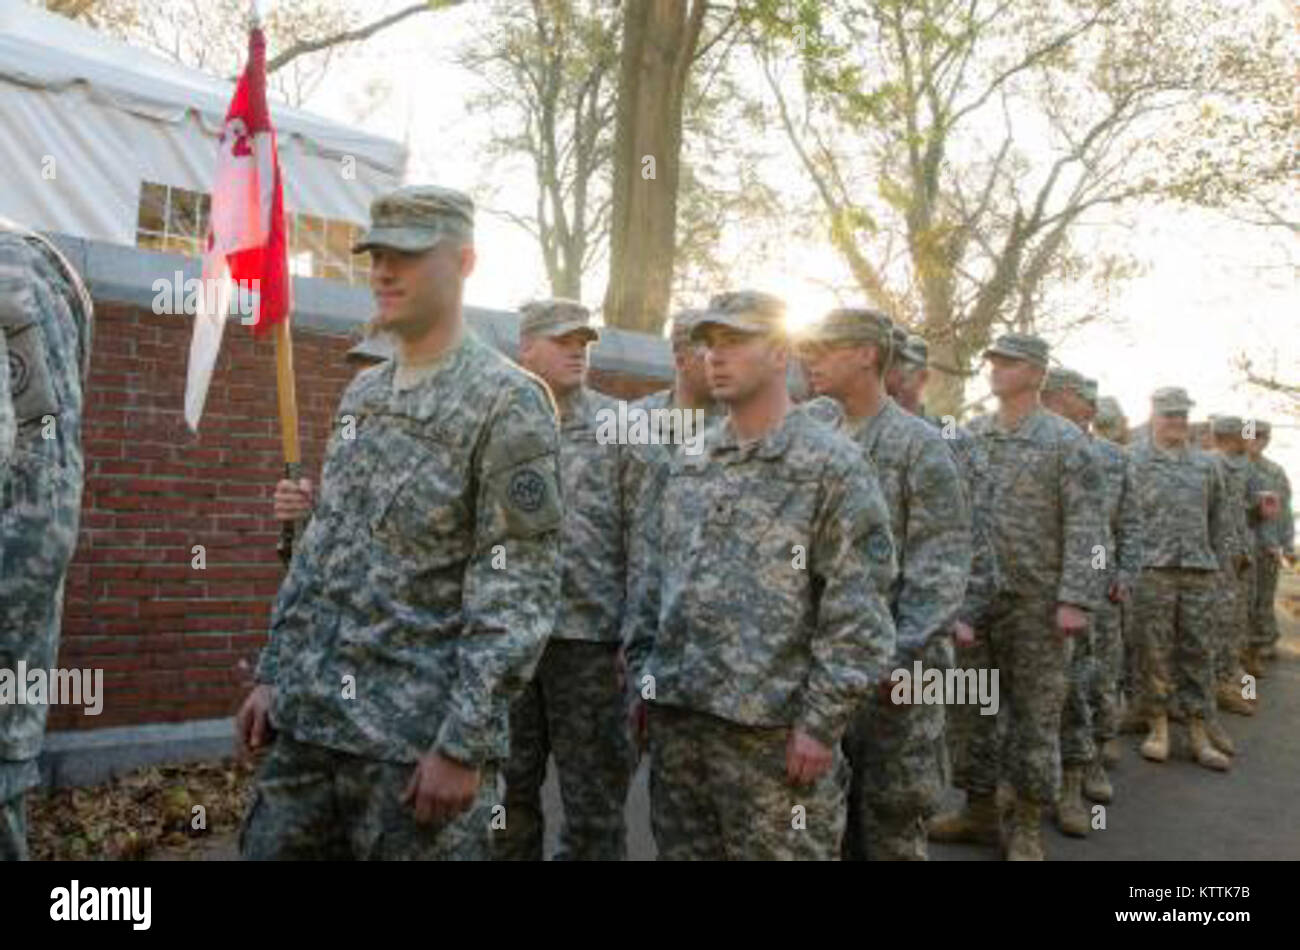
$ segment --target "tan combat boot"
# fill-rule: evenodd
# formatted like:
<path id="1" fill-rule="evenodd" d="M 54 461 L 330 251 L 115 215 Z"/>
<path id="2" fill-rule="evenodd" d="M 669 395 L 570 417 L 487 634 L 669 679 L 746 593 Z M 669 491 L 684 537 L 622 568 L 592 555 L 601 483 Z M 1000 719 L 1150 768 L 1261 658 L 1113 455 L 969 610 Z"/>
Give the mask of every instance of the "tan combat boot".
<path id="1" fill-rule="evenodd" d="M 1121 756 L 1120 745 L 1117 738 L 1107 739 L 1101 746 L 1100 757 L 1101 765 L 1107 768 L 1112 768 L 1118 764 Z"/>
<path id="2" fill-rule="evenodd" d="M 1232 681 L 1225 681 L 1219 685 L 1215 694 L 1218 706 L 1222 710 L 1245 716 L 1253 716 L 1255 712 L 1255 705 L 1243 698 L 1240 687 Z"/>
<path id="3" fill-rule="evenodd" d="M 1006 861 L 1045 861 L 1041 832 L 1041 809 L 1038 803 L 1018 797 L 1014 811 L 1006 854 Z"/>
<path id="4" fill-rule="evenodd" d="M 1165 715 L 1161 713 L 1151 717 L 1148 735 L 1139 749 L 1144 758 L 1156 762 L 1164 762 L 1168 760 L 1169 748 L 1168 721 Z"/>
<path id="5" fill-rule="evenodd" d="M 1192 748 L 1193 755 L 1197 763 L 1206 768 L 1219 771 L 1228 771 L 1231 765 L 1231 760 L 1211 744 L 1201 719 L 1193 717 L 1188 720 L 1188 732 Z"/>
<path id="6" fill-rule="evenodd" d="M 1207 738 L 1213 746 L 1221 752 L 1230 755 L 1235 754 L 1235 744 L 1216 716 L 1203 721 Z"/>
<path id="7" fill-rule="evenodd" d="M 927 828 L 929 839 L 943 843 L 997 844 L 999 840 L 998 814 L 993 794 L 968 793 L 965 806 L 958 811 L 938 816 L 931 820 Z"/>
<path id="8" fill-rule="evenodd" d="M 1265 678 L 1266 674 L 1263 658 L 1258 650 L 1254 648 L 1246 648 L 1241 655 L 1241 660 L 1242 666 L 1245 672 L 1259 679 Z"/>
<path id="9" fill-rule="evenodd" d="M 1056 815 L 1058 827 L 1064 834 L 1075 837 L 1083 837 L 1087 835 L 1090 825 L 1088 811 L 1082 800 L 1083 768 L 1076 766 L 1062 768 L 1062 788 L 1056 804 Z"/>
<path id="10" fill-rule="evenodd" d="M 1113 798 L 1113 788 L 1106 771 L 1102 758 L 1096 758 L 1090 763 L 1083 782 L 1083 792 L 1091 801 L 1105 804 L 1109 804 Z"/>

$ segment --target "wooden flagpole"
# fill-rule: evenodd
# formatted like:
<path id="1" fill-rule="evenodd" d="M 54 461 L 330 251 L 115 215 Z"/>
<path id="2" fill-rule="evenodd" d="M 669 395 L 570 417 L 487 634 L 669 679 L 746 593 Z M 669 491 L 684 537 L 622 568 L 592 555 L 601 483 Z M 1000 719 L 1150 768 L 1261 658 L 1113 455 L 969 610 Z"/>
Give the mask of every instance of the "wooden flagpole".
<path id="1" fill-rule="evenodd" d="M 301 465 L 297 400 L 293 362 L 292 336 L 290 331 L 291 311 L 274 328 L 275 337 L 277 390 L 281 437 L 284 460 L 284 477 L 296 483 L 301 477 Z M 281 522 L 281 531 L 277 549 L 282 562 L 287 566 L 291 560 L 295 533 L 295 522 Z M 262 19 L 259 0 L 250 0 L 249 17 L 250 28 L 255 29 L 261 27 Z"/>
<path id="2" fill-rule="evenodd" d="M 277 389 L 282 446 L 285 463 L 284 477 L 296 483 L 301 478 L 301 466 L 298 418 L 290 320 L 291 314 L 286 314 L 285 319 L 275 325 L 275 337 Z M 281 525 L 281 532 L 277 550 L 283 563 L 287 566 L 291 560 L 296 524 L 292 521 L 283 521 Z"/>

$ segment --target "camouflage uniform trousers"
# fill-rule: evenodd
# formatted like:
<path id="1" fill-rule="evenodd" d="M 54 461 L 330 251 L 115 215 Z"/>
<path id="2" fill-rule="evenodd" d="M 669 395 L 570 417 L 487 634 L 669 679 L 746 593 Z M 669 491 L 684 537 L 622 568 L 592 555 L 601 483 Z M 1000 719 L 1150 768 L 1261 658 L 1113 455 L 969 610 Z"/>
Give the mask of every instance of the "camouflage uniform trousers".
<path id="1" fill-rule="evenodd" d="M 948 719 L 954 755 L 954 784 L 972 794 L 994 795 L 999 778 L 1003 778 L 1022 796 L 1041 805 L 1054 802 L 1058 790 L 1061 724 L 1073 641 L 1058 637 L 1055 627 L 1056 602 L 1042 596 L 1007 596 L 1000 598 L 985 629 L 979 629 L 973 646 L 957 648 L 957 665 L 961 668 L 999 670 L 997 715 L 982 715 L 979 705 L 969 703 L 955 708 Z"/>
<path id="2" fill-rule="evenodd" d="M 1122 634 L 1123 623 L 1122 616 L 1125 605 L 1112 602 L 1107 597 L 1092 617 L 1092 639 L 1094 659 L 1094 677 L 1091 690 L 1092 732 L 1094 742 L 1099 745 L 1118 736 L 1119 725 L 1119 694 L 1125 650 Z"/>
<path id="3" fill-rule="evenodd" d="M 1083 767 L 1095 758 L 1096 748 L 1093 740 L 1094 730 L 1093 686 L 1097 673 L 1095 632 L 1090 625 L 1089 629 L 1075 638 L 1075 643 L 1067 672 L 1067 689 L 1061 717 L 1060 757 L 1063 767 Z"/>
<path id="4" fill-rule="evenodd" d="M 936 813 L 947 778 L 947 758 L 944 746 L 945 712 L 943 705 L 905 705 L 893 703 L 889 694 L 877 692 L 855 715 L 842 744 L 851 769 L 843 854 L 844 860 L 927 860 L 926 821 Z M 925 667 L 945 671 L 954 663 L 951 641 L 945 636 L 929 643 L 924 656 Z M 911 665 L 900 664 L 911 673 Z"/>
<path id="5" fill-rule="evenodd" d="M 1194 715 L 1207 716 L 1212 710 L 1210 665 L 1218 617 L 1218 601 L 1221 587 L 1219 575 L 1212 571 L 1171 568 L 1149 568 L 1144 570 L 1134 604 L 1135 627 L 1141 639 L 1142 700 L 1148 715 L 1167 713 L 1174 706 Z"/>
<path id="6" fill-rule="evenodd" d="M 1139 702 L 1142 690 L 1141 681 L 1141 639 L 1136 623 L 1136 592 L 1129 601 L 1120 605 L 1120 630 L 1122 667 L 1120 680 L 1122 693 L 1126 703 L 1131 706 Z"/>
<path id="7" fill-rule="evenodd" d="M 837 747 L 830 771 L 810 786 L 793 786 L 785 776 L 788 729 L 740 725 L 705 713 L 651 703 L 648 711 L 651 823 L 659 860 L 838 860 L 845 824 L 845 789 L 848 779 L 846 762 Z"/>
<path id="8" fill-rule="evenodd" d="M 498 798 L 496 766 L 481 768 L 479 792 L 469 808 L 449 821 L 417 824 L 412 806 L 400 801 L 416 767 L 412 764 L 380 761 L 301 742 L 279 732 L 258 773 L 254 800 L 240 833 L 240 856 L 248 860 L 491 860 L 491 827 Z"/>
<path id="9" fill-rule="evenodd" d="M 1275 612 L 1275 601 L 1279 578 L 1279 567 L 1277 559 L 1273 554 L 1265 552 L 1256 552 L 1253 608 L 1250 623 L 1249 647 L 1258 649 L 1273 645 L 1280 635 Z"/>
<path id="10" fill-rule="evenodd" d="M 1241 654 L 1250 631 L 1251 619 L 1251 609 L 1255 596 L 1254 562 L 1240 570 L 1232 568 L 1220 575 L 1222 588 L 1217 635 L 1214 642 L 1212 662 L 1214 674 L 1213 683 L 1231 682 L 1235 686 L 1240 686 L 1236 679 L 1241 669 Z"/>
<path id="11" fill-rule="evenodd" d="M 0 861 L 25 861 L 28 857 L 26 838 L 26 817 L 25 794 L 27 790 L 39 784 L 39 770 L 35 759 L 20 762 L 0 761 Z"/>
<path id="12" fill-rule="evenodd" d="M 39 784 L 38 758 L 43 741 L 49 708 L 48 704 L 13 704 L 0 705 L 0 860 L 27 860 L 25 791 Z M 63 578 L 59 578 L 52 597 L 50 593 L 50 577 L 43 574 L 33 578 L 24 596 L 15 596 L 11 602 L 0 604 L 5 611 L 6 629 L 0 630 L 0 669 L 16 671 L 21 661 L 29 669 L 50 669 L 56 666 L 64 590 Z M 13 564 L 0 558 L 3 569 L 11 569 Z M 0 542 L 4 532 L 0 525 Z"/>
<path id="13" fill-rule="evenodd" d="M 498 860 L 541 860 L 543 856 L 543 820 L 541 795 L 548 759 L 554 754 L 564 813 L 556 860 L 623 860 L 626 856 L 625 805 L 634 762 L 626 715 L 625 695 L 617 679 L 617 644 L 550 639 L 531 682 L 512 705 L 510 717 L 510 757 L 504 769 L 506 784 L 506 828 L 497 834 L 494 846 Z"/>
<path id="14" fill-rule="evenodd" d="M 1071 664 L 1067 697 L 1062 716 L 1061 758 L 1064 766 L 1082 766 L 1091 762 L 1102 744 L 1118 735 L 1119 719 L 1119 688 L 1124 651 L 1121 633 L 1122 618 L 1121 605 L 1110 601 L 1108 596 L 1093 615 L 1087 636 L 1078 638 Z"/>

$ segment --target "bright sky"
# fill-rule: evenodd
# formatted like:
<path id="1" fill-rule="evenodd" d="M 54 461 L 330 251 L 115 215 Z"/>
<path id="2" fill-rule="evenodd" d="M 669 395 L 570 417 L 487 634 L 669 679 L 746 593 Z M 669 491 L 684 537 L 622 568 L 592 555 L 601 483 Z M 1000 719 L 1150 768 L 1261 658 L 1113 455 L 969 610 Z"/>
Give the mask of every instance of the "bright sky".
<path id="1" fill-rule="evenodd" d="M 1134 424 L 1146 418 L 1150 391 L 1162 385 L 1185 385 L 1196 402 L 1193 419 L 1214 412 L 1272 417 L 1275 425 L 1272 453 L 1300 478 L 1300 419 L 1284 415 L 1286 400 L 1245 384 L 1234 363 L 1241 354 L 1253 358 L 1256 370 L 1300 382 L 1300 353 L 1295 342 L 1300 283 L 1300 251 L 1293 237 L 1233 222 L 1215 214 L 1155 208 L 1141 212 L 1137 228 L 1100 227 L 1095 240 L 1123 245 L 1147 265 L 1146 272 L 1117 288 L 1109 305 L 1110 321 L 1090 324 L 1052 342 L 1060 361 L 1100 380 L 1102 393 L 1116 396 Z M 369 131 L 408 142 L 411 154 L 407 181 L 442 183 L 488 196 L 522 214 L 531 210 L 534 192 L 529 173 L 489 180 L 477 154 L 493 119 L 485 115 L 467 115 L 462 104 L 475 79 L 454 64 L 455 49 L 471 35 L 474 5 L 414 18 L 376 36 L 333 70 L 305 107 L 338 121 L 353 122 L 364 97 L 357 91 L 377 80 L 391 90 L 386 103 L 361 123 Z M 797 320 L 813 319 L 839 302 L 828 286 L 845 284 L 844 267 L 828 246 L 787 244 L 777 260 L 737 252 L 733 286 L 756 286 L 784 296 Z M 480 306 L 509 307 L 549 292 L 539 252 L 529 234 L 482 211 L 477 220 L 479 267 L 469 286 L 469 300 Z M 587 280 L 587 305 L 599 306 L 604 276 L 598 273 Z M 747 235 L 728 235 L 723 247 L 743 248 Z M 789 176 L 804 174 L 791 156 Z M 985 387 L 976 382 L 967 395 L 978 396 Z M 368 17 L 381 5 L 365 2 Z"/>

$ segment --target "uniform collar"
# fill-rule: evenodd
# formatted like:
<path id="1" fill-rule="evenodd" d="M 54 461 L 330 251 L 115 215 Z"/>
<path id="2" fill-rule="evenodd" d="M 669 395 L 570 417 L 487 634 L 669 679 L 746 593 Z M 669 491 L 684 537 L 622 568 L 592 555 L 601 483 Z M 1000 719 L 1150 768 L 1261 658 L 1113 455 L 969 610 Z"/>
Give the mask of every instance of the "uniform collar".
<path id="1" fill-rule="evenodd" d="M 796 407 L 792 407 L 778 426 L 759 439 L 742 446 L 738 443 L 731 419 L 728 416 L 720 428 L 718 440 L 712 448 L 710 455 L 725 463 L 744 461 L 751 457 L 767 460 L 779 458 L 785 454 L 791 441 Z"/>

